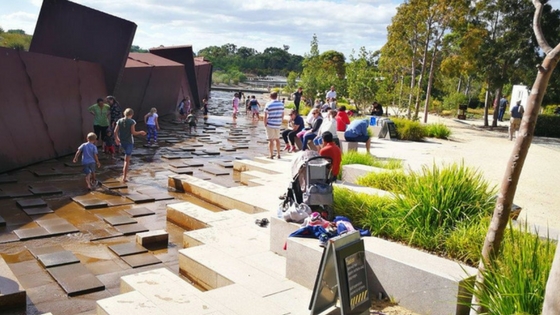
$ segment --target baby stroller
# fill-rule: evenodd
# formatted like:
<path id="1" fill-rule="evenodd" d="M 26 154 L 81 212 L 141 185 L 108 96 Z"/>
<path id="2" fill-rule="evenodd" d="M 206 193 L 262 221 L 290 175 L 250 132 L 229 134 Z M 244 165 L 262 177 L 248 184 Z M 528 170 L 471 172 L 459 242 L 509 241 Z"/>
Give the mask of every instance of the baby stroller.
<path id="1" fill-rule="evenodd" d="M 309 207 L 311 211 L 320 213 L 327 220 L 331 221 L 334 219 L 333 200 L 333 189 L 331 179 L 331 173 L 332 159 L 328 157 L 320 156 L 314 151 L 308 150 L 303 152 L 297 156 L 292 165 L 292 179 L 290 183 L 284 200 L 281 205 L 282 211 L 286 211 L 291 207 L 303 204 Z M 304 216 L 301 220 L 305 219 Z"/>

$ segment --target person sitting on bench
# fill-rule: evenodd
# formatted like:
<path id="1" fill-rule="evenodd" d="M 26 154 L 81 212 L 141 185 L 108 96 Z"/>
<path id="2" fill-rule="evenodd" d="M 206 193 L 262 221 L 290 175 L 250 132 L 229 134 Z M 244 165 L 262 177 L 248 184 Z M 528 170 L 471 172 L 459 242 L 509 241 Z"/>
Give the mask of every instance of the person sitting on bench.
<path id="1" fill-rule="evenodd" d="M 365 142 L 366 149 L 368 154 L 370 154 L 370 147 L 371 139 L 368 133 L 368 129 L 369 123 L 367 119 L 356 119 L 349 124 L 344 134 L 345 140 L 348 142 Z"/>
<path id="2" fill-rule="evenodd" d="M 320 156 L 324 156 L 332 158 L 331 171 L 331 176 L 329 179 L 330 182 L 335 182 L 340 170 L 341 159 L 342 153 L 340 149 L 333 141 L 333 135 L 330 131 L 323 132 L 322 138 L 325 144 L 323 148 L 319 152 Z"/>

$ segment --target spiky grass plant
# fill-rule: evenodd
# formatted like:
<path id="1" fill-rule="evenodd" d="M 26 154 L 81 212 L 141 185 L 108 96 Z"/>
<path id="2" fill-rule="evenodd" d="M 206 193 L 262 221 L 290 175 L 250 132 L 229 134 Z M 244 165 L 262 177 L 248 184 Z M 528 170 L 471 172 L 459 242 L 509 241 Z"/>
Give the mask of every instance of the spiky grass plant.
<path id="1" fill-rule="evenodd" d="M 451 130 L 445 125 L 441 123 L 437 123 L 435 124 L 428 124 L 426 127 L 426 136 L 429 137 L 443 139 L 448 139 L 451 134 Z"/>

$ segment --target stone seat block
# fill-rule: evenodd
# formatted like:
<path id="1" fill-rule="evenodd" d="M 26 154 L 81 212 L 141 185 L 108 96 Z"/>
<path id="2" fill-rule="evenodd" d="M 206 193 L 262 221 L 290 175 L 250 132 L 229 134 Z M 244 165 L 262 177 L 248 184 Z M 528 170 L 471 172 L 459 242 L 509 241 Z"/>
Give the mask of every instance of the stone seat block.
<path id="1" fill-rule="evenodd" d="M 344 140 L 340 140 L 340 144 L 342 152 L 345 153 L 352 151 L 357 151 L 358 147 L 358 143 L 356 142 L 348 142 Z"/>
<path id="2" fill-rule="evenodd" d="M 250 160 L 237 160 L 233 161 L 233 166 L 234 170 L 241 172 L 248 171 L 258 171 L 269 174 L 277 174 L 281 173 L 279 172 L 273 167 L 271 167 L 270 163 L 265 164 Z"/>
<path id="3" fill-rule="evenodd" d="M 0 255 L 0 310 L 3 310 L 11 308 L 21 308 L 25 309 L 26 305 L 26 292 L 23 287 L 7 264 Z"/>
<path id="4" fill-rule="evenodd" d="M 154 230 L 152 231 L 144 232 L 136 234 L 136 243 L 137 243 L 143 246 L 148 246 L 152 248 L 157 246 L 159 247 L 166 248 L 168 243 L 169 238 L 169 234 L 164 230 Z"/>
<path id="5" fill-rule="evenodd" d="M 366 165 L 356 164 L 350 164 L 346 165 L 342 165 L 342 181 L 351 183 L 355 184 L 358 178 L 372 172 L 380 173 L 383 172 L 390 172 L 390 170 L 385 169 Z"/>
<path id="6" fill-rule="evenodd" d="M 286 243 L 290 234 L 300 228 L 299 224 L 287 222 L 284 219 L 278 218 L 276 216 L 272 216 L 268 219 L 270 220 L 270 251 L 282 256 L 286 256 L 286 251 L 284 250 L 284 246 Z"/>

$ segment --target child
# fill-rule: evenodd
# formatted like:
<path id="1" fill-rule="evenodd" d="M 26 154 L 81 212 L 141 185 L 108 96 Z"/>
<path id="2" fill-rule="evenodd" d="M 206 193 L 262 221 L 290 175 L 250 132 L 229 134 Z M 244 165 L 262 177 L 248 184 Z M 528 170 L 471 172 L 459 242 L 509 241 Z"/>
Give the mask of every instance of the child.
<path id="1" fill-rule="evenodd" d="M 237 93 L 235 93 L 232 101 L 233 109 L 233 118 L 236 119 L 237 117 L 237 116 L 239 105 L 240 100 L 239 99 L 239 94 Z"/>
<path id="2" fill-rule="evenodd" d="M 151 147 L 157 146 L 157 132 L 160 128 L 159 127 L 157 109 L 152 107 L 149 113 L 145 115 L 144 120 L 146 124 L 147 128 L 147 138 L 148 146 L 153 146 Z M 151 141 L 152 137 L 153 139 L 153 144 Z"/>
<path id="3" fill-rule="evenodd" d="M 114 159 L 115 148 L 114 141 L 113 133 L 111 129 L 109 129 L 106 131 L 105 142 L 105 148 L 104 153 L 109 154 L 111 154 L 111 159 Z"/>
<path id="4" fill-rule="evenodd" d="M 250 101 L 250 106 L 252 114 L 252 119 L 255 120 L 255 116 L 257 121 L 260 120 L 259 113 L 260 105 L 258 101 L 256 99 L 255 95 L 252 95 Z"/>
<path id="5" fill-rule="evenodd" d="M 97 137 L 95 133 L 91 132 L 87 136 L 87 142 L 83 143 L 78 149 L 73 160 L 74 163 L 76 163 L 79 156 L 83 157 L 82 158 L 83 171 L 86 176 L 85 178 L 88 189 L 92 190 L 97 184 L 97 181 L 95 176 L 96 166 L 99 168 L 100 167 L 100 163 L 98 159 L 98 151 L 96 145 Z"/>
<path id="6" fill-rule="evenodd" d="M 126 182 L 129 180 L 127 178 L 131 156 L 134 145 L 134 141 L 133 136 L 141 135 L 143 136 L 147 135 L 145 131 L 136 131 L 135 128 L 136 122 L 132 118 L 134 112 L 131 108 L 127 108 L 124 112 L 125 117 L 118 120 L 115 129 L 114 133 L 115 137 L 115 143 L 122 146 L 122 148 L 125 153 L 125 159 L 123 167 L 123 171 L 122 182 Z"/>
<path id="7" fill-rule="evenodd" d="M 186 98 L 183 98 L 177 107 L 178 113 L 178 119 L 180 123 L 184 123 L 185 121 L 186 114 L 185 109 Z"/>
<path id="8" fill-rule="evenodd" d="M 203 117 L 205 122 L 208 118 L 208 101 L 205 99 L 203 99 L 203 114 L 204 116 Z"/>
<path id="9" fill-rule="evenodd" d="M 197 119 L 194 113 L 195 112 L 193 108 L 190 113 L 187 117 L 187 122 L 189 126 L 189 133 L 193 132 L 192 131 L 193 126 L 195 134 L 197 132 L 196 127 Z"/>

